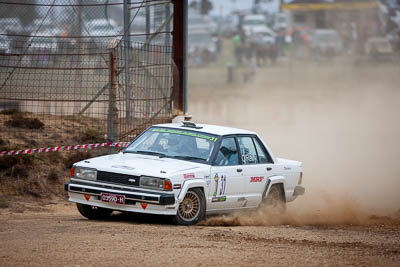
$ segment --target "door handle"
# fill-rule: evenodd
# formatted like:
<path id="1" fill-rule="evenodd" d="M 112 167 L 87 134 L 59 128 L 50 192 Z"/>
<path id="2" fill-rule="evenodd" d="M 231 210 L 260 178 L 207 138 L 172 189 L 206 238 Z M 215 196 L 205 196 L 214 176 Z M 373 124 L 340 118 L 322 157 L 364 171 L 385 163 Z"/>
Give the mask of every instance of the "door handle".
<path id="1" fill-rule="evenodd" d="M 273 169 L 271 167 L 267 167 L 266 169 L 267 171 L 271 171 Z"/>
<path id="2" fill-rule="evenodd" d="M 242 169 L 237 169 L 237 172 L 242 172 Z"/>

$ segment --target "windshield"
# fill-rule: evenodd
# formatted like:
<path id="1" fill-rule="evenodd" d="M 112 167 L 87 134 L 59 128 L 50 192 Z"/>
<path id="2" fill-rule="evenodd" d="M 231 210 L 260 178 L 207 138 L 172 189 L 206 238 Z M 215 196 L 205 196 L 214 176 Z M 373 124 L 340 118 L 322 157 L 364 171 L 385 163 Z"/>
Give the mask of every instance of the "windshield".
<path id="1" fill-rule="evenodd" d="M 208 163 L 210 159 L 212 152 L 218 137 L 210 134 L 185 130 L 154 127 L 149 129 L 135 140 L 134 142 L 125 149 L 124 153 L 135 153 L 153 155 L 161 157 L 167 157 L 203 163 Z"/>

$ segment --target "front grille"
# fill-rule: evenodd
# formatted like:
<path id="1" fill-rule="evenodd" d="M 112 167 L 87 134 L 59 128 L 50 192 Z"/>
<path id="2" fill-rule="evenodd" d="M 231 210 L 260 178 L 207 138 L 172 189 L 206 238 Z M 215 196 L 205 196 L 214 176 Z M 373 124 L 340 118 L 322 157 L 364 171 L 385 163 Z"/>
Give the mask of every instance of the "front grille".
<path id="1" fill-rule="evenodd" d="M 139 186 L 140 176 L 122 174 L 109 172 L 102 171 L 98 171 L 97 174 L 97 180 L 100 181 L 117 184 L 135 186 Z"/>

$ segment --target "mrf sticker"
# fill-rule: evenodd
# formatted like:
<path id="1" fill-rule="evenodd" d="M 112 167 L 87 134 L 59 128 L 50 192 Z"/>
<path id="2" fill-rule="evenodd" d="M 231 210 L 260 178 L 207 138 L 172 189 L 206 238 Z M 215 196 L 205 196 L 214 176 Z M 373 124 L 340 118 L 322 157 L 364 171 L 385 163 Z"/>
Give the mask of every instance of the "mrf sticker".
<path id="1" fill-rule="evenodd" d="M 264 178 L 265 177 L 259 176 L 261 177 L 251 177 L 250 179 L 250 183 L 262 182 Z"/>
<path id="2" fill-rule="evenodd" d="M 188 173 L 184 174 L 184 179 L 192 179 L 196 178 L 195 173 Z"/>

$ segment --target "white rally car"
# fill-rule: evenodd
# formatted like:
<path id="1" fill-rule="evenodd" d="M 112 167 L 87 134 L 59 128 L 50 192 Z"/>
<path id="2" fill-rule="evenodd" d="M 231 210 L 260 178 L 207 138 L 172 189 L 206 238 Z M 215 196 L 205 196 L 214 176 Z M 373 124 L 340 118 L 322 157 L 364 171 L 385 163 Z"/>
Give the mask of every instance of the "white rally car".
<path id="1" fill-rule="evenodd" d="M 276 158 L 257 134 L 249 131 L 219 126 L 196 124 L 192 122 L 183 122 L 182 124 L 176 123 L 156 125 L 149 128 L 140 135 L 126 148 L 121 153 L 88 159 L 74 164 L 71 170 L 71 179 L 65 186 L 70 201 L 75 202 L 80 213 L 90 219 L 100 219 L 108 217 L 113 210 L 166 215 L 171 215 L 175 224 L 190 225 L 195 224 L 207 214 L 238 210 L 262 208 L 283 211 L 286 202 L 292 201 L 299 195 L 304 194 L 304 189 L 301 185 L 302 179 L 301 162 Z"/>

